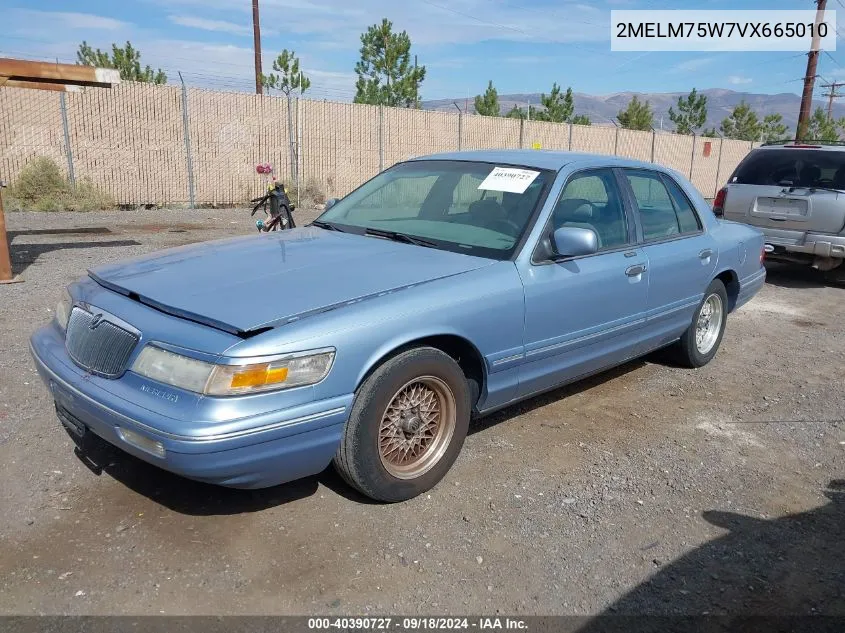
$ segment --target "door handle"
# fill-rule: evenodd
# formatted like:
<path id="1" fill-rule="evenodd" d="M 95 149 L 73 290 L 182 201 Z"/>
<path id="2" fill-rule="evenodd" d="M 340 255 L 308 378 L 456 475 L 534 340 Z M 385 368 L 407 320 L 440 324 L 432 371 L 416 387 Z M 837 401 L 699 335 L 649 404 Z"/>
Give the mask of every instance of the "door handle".
<path id="1" fill-rule="evenodd" d="M 631 266 L 626 269 L 625 274 L 630 277 L 634 277 L 639 275 L 646 271 L 647 269 L 645 264 L 638 264 Z"/>
<path id="2" fill-rule="evenodd" d="M 705 249 L 699 252 L 699 258 L 702 259 L 706 259 L 712 256 L 712 250 L 710 249 Z"/>

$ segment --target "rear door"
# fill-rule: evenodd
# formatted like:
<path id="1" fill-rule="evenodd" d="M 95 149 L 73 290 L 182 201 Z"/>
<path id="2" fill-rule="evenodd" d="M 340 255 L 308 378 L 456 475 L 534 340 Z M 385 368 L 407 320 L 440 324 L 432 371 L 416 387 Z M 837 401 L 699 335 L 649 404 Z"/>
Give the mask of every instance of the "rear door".
<path id="1" fill-rule="evenodd" d="M 677 183 L 669 176 L 652 170 L 627 168 L 621 170 L 630 195 L 633 199 L 642 247 L 648 260 L 650 269 L 644 342 L 642 352 L 671 342 L 687 329 L 708 285 L 712 279 L 718 257 L 718 243 L 705 229 L 692 203 Z"/>
<path id="2" fill-rule="evenodd" d="M 845 228 L 845 193 L 836 190 L 845 190 L 845 150 L 787 147 L 758 149 L 747 156 L 738 167 L 727 186 L 727 194 L 724 209 L 724 218 L 766 228 L 805 232 L 837 233 Z"/>

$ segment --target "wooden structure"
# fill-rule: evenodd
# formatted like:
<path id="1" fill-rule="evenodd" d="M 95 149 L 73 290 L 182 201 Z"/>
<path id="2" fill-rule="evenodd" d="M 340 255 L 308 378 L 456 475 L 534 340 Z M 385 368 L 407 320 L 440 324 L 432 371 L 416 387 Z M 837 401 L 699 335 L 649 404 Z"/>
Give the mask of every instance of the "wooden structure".
<path id="1" fill-rule="evenodd" d="M 8 58 L 0 58 L 0 87 L 11 87 L 55 91 L 64 91 L 79 90 L 83 87 L 98 87 L 109 88 L 120 82 L 119 70 L 80 65 L 33 61 Z M 2 185 L 0 185 L 0 283 L 8 283 L 18 281 L 12 277 L 10 252 L 2 203 Z"/>

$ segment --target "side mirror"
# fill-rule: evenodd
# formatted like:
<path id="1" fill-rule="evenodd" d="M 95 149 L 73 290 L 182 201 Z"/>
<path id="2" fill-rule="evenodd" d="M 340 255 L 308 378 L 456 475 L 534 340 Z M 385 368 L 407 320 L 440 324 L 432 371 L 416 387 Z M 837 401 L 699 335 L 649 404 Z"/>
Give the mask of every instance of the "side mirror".
<path id="1" fill-rule="evenodd" d="M 554 231 L 552 242 L 556 256 L 569 257 L 581 256 L 593 254 L 598 251 L 598 237 L 594 230 L 585 228 L 569 226 L 564 226 Z"/>
<path id="2" fill-rule="evenodd" d="M 339 201 L 339 198 L 331 198 L 326 201 L 324 210 L 327 211 Z"/>

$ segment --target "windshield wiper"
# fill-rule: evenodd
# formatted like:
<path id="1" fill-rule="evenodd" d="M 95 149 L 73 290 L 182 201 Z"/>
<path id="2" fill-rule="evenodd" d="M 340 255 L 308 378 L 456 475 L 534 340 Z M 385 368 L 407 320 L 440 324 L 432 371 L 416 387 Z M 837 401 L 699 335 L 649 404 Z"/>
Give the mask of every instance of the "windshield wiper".
<path id="1" fill-rule="evenodd" d="M 315 220 L 311 222 L 311 225 L 328 230 L 331 230 L 339 232 L 346 232 L 335 225 L 331 223 L 319 220 Z"/>
<path id="2" fill-rule="evenodd" d="M 792 186 L 787 189 L 788 193 L 792 193 L 796 189 L 806 189 L 811 192 L 818 190 L 819 191 L 827 191 L 841 194 L 845 194 L 845 190 L 836 188 L 815 186 Z"/>
<path id="3" fill-rule="evenodd" d="M 366 228 L 365 234 L 384 238 L 399 242 L 401 242 L 426 247 L 437 248 L 438 245 L 432 241 L 399 232 L 382 230 L 378 229 Z"/>

